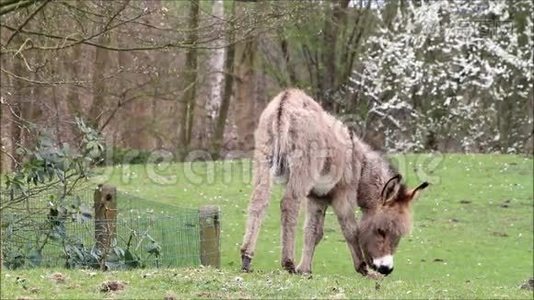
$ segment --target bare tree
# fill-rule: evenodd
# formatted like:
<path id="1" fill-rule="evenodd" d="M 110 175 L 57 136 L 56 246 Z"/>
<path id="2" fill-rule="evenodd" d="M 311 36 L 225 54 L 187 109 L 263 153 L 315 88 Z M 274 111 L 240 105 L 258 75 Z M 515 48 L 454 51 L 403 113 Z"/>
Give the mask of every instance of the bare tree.
<path id="1" fill-rule="evenodd" d="M 88 117 L 93 126 L 99 127 L 99 120 L 105 107 L 106 87 L 107 89 L 106 80 L 106 72 L 111 60 L 110 54 L 108 50 L 101 48 L 95 48 L 95 53 L 92 78 L 93 96 L 93 100 L 89 110 Z M 107 44 L 111 41 L 108 33 L 99 36 L 98 41 L 101 44 Z"/>
<path id="2" fill-rule="evenodd" d="M 236 75 L 239 79 L 236 83 L 236 90 L 235 107 L 236 111 L 235 118 L 235 122 L 237 129 L 238 141 L 237 141 L 239 149 L 246 151 L 253 149 L 253 135 L 256 117 L 254 113 L 255 109 L 255 83 L 257 48 L 257 36 L 254 35 L 236 45 L 236 61 L 235 69 Z M 251 10 L 256 8 L 256 3 L 251 4 L 245 3 L 241 3 L 236 12 L 238 18 Z M 253 9 L 250 5 L 254 5 Z"/>
<path id="3" fill-rule="evenodd" d="M 183 79 L 183 95 L 181 99 L 182 111 L 180 129 L 180 142 L 177 146 L 177 153 L 179 158 L 181 159 L 185 158 L 191 140 L 192 126 L 193 124 L 196 92 L 197 76 L 197 50 L 195 47 L 191 47 L 186 51 L 185 73 Z M 189 18 L 188 24 L 189 32 L 187 40 L 189 45 L 195 46 L 198 38 L 197 29 L 199 22 L 199 16 L 200 8 L 198 0 L 192 0 L 190 3 Z"/>
<path id="4" fill-rule="evenodd" d="M 235 44 L 231 43 L 235 40 L 235 25 L 233 20 L 235 15 L 235 1 L 232 6 L 231 11 L 228 15 L 230 16 L 228 24 L 227 36 L 226 38 L 229 45 L 226 52 L 224 68 L 225 75 L 224 76 L 224 88 L 221 101 L 221 105 L 218 111 L 216 118 L 214 134 L 212 139 L 211 148 L 212 156 L 215 160 L 219 157 L 223 141 L 224 134 L 232 93 L 234 78 L 233 71 L 234 73 Z"/>
<path id="5" fill-rule="evenodd" d="M 208 86 L 209 84 L 209 96 L 206 103 L 206 114 L 207 126 L 206 130 L 209 130 L 211 135 L 214 128 L 214 121 L 221 105 L 223 93 L 224 75 L 225 53 L 225 49 L 221 47 L 224 43 L 224 36 L 221 36 L 213 42 L 213 44 L 215 49 L 211 50 L 209 61 L 209 73 L 210 71 Z M 224 4 L 222 0 L 214 0 L 212 11 L 213 17 L 220 20 L 224 20 Z M 224 32 L 224 23 L 218 21 L 217 25 L 214 29 L 218 32 Z"/>

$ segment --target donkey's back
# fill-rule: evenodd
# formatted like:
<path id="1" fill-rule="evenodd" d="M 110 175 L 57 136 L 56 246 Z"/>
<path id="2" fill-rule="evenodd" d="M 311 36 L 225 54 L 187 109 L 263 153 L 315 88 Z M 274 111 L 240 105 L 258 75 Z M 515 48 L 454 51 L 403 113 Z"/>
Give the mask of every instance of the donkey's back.
<path id="1" fill-rule="evenodd" d="M 319 104 L 300 90 L 290 89 L 279 93 L 268 105 L 261 115 L 255 137 L 257 156 L 264 156 L 269 163 L 271 174 L 275 180 L 287 184 L 287 188 L 297 197 L 304 197 L 312 190 L 319 195 L 327 193 L 338 182 L 343 179 L 347 180 L 350 175 L 350 170 L 344 170 L 345 162 L 351 156 L 350 138 L 347 130 L 342 123 L 323 110 Z"/>

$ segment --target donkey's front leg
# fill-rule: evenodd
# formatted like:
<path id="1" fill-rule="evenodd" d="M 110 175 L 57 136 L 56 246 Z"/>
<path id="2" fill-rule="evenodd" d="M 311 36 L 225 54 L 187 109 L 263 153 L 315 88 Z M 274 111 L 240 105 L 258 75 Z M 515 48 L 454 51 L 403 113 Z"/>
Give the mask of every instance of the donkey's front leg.
<path id="1" fill-rule="evenodd" d="M 281 235 L 282 251 L 282 256 L 281 263 L 282 267 L 290 273 L 295 273 L 294 255 L 295 239 L 295 234 L 299 208 L 300 198 L 293 195 L 293 194 L 288 187 L 281 202 L 281 219 L 282 231 Z"/>
<path id="2" fill-rule="evenodd" d="M 304 242 L 300 264 L 296 267 L 296 272 L 302 274 L 307 274 L 311 273 L 312 267 L 312 262 L 315 248 L 322 238 L 323 236 L 323 231 L 325 214 L 327 207 L 327 202 L 312 197 L 308 197 L 306 219 L 304 229 Z"/>
<path id="3" fill-rule="evenodd" d="M 367 275 L 367 267 L 362 255 L 358 240 L 357 231 L 357 224 L 353 208 L 347 196 L 348 194 L 345 190 L 336 194 L 332 200 L 331 204 L 334 211 L 337 216 L 341 229 L 350 250 L 355 270 L 363 275 Z"/>

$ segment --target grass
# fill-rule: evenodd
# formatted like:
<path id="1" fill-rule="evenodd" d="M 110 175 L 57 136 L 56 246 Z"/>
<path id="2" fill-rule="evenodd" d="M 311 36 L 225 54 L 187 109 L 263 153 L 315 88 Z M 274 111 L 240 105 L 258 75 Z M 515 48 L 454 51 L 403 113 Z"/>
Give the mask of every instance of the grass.
<path id="1" fill-rule="evenodd" d="M 395 256 L 395 272 L 381 282 L 378 290 L 375 282 L 362 277 L 353 271 L 349 253 L 332 212 L 328 210 L 325 226 L 325 237 L 317 249 L 314 261 L 313 278 L 290 276 L 280 271 L 279 218 L 278 200 L 281 194 L 280 187 L 275 188 L 267 216 L 262 227 L 253 266 L 256 271 L 251 274 L 240 274 L 239 246 L 243 235 L 250 189 L 250 164 L 247 160 L 229 162 L 120 166 L 103 170 L 105 174 L 100 179 L 118 186 L 120 190 L 129 192 L 147 199 L 139 205 L 161 209 L 185 207 L 194 208 L 208 204 L 218 205 L 222 212 L 221 252 L 222 270 L 204 269 L 154 269 L 106 273 L 83 271 L 42 269 L 9 271 L 2 270 L 2 299 L 26 296 L 33 298 L 163 298 L 167 292 L 179 298 L 381 298 L 533 298 L 533 291 L 519 289 L 520 284 L 533 276 L 533 158 L 504 155 L 451 155 L 439 156 L 426 154 L 393 157 L 411 186 L 428 179 L 432 184 L 415 204 L 414 228 L 411 234 L 403 239 Z M 99 286 L 106 280 L 118 280 L 128 282 L 124 290 L 107 294 L 100 292 Z M 68 278 L 64 283 L 53 283 L 49 275 L 57 271 Z M 302 245 L 299 238 L 297 249 Z"/>

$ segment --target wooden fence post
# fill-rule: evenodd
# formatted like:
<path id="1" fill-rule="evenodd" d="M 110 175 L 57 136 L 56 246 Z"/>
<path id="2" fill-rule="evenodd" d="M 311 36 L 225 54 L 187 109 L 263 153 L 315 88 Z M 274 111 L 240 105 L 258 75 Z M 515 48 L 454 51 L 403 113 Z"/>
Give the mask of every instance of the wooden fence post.
<path id="1" fill-rule="evenodd" d="M 97 249 L 99 249 L 101 253 L 101 262 L 100 260 L 101 269 L 105 270 L 105 262 L 110 249 L 111 243 L 116 234 L 117 205 L 116 192 L 116 187 L 106 184 L 99 184 L 95 190 L 94 197 L 95 219 L 95 237 Z"/>
<path id="2" fill-rule="evenodd" d="M 220 214 L 218 206 L 204 206 L 199 209 L 200 227 L 200 256 L 201 264 L 205 266 L 212 266 L 220 269 Z"/>

